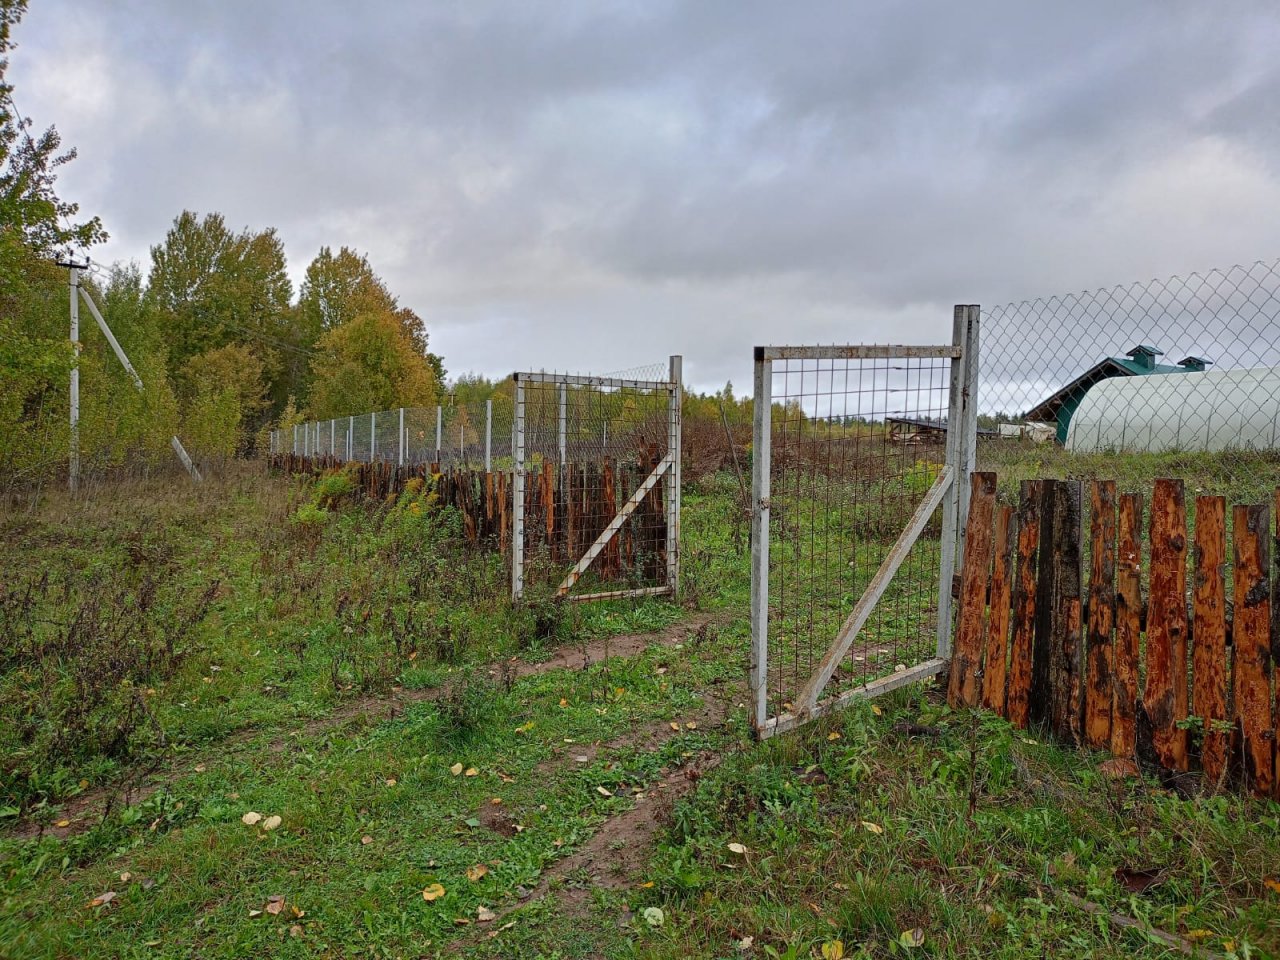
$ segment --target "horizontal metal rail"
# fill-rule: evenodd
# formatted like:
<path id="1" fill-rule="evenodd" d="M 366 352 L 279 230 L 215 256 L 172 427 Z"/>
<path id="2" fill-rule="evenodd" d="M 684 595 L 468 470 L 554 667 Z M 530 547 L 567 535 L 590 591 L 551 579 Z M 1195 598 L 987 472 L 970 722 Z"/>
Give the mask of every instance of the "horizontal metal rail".
<path id="1" fill-rule="evenodd" d="M 529 383 L 565 384 L 571 386 L 586 386 L 609 389 L 674 390 L 674 384 L 670 381 L 637 380 L 595 376 L 561 374 L 541 372 L 521 372 L 513 374 L 513 380 Z"/>
<path id="2" fill-rule="evenodd" d="M 866 359 L 921 359 L 942 358 L 959 359 L 962 347 L 950 345 L 832 345 L 828 346 L 756 346 L 755 358 L 762 361 L 791 360 Z"/>

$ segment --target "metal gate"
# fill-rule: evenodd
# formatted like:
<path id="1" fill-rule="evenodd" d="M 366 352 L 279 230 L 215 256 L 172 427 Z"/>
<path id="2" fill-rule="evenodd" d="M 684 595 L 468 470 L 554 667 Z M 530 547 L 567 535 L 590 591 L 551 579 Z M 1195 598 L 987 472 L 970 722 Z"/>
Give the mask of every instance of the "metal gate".
<path id="1" fill-rule="evenodd" d="M 760 739 L 794 728 L 859 696 L 872 696 L 943 671 L 950 652 L 952 580 L 963 545 L 960 540 L 967 503 L 967 484 L 958 481 L 973 469 L 979 307 L 956 306 L 952 345 L 936 346 L 757 347 L 755 355 L 752 562 L 752 662 L 750 678 L 754 731 Z"/>
<path id="2" fill-rule="evenodd" d="M 681 358 L 673 355 L 665 371 L 660 365 L 608 376 L 588 376 L 535 372 L 514 374 L 512 597 L 520 601 L 532 587 L 544 589 L 554 598 L 576 601 L 677 593 L 679 574 L 680 501 Z"/>

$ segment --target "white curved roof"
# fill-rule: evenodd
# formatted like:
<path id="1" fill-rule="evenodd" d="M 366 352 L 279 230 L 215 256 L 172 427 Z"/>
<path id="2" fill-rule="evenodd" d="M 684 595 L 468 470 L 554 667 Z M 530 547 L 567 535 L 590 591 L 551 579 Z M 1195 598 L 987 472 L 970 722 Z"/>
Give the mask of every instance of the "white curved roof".
<path id="1" fill-rule="evenodd" d="M 1066 449 L 1074 451 L 1213 451 L 1237 448 L 1261 450 L 1280 447 L 1280 368 L 1260 368 L 1109 378 L 1090 387 L 1069 422 Z"/>

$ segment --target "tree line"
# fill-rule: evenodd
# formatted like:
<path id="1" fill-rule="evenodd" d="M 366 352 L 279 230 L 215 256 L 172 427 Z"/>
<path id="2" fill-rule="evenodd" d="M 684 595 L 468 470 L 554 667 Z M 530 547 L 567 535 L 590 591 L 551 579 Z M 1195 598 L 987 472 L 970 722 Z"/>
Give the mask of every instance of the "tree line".
<path id="1" fill-rule="evenodd" d="M 289 277 L 284 247 L 275 229 L 233 229 L 219 213 L 180 212 L 163 238 L 152 247 L 146 272 L 136 263 L 90 268 L 81 278 L 143 381 L 141 392 L 115 358 L 87 311 L 82 309 L 79 356 L 69 338 L 69 271 L 58 262 L 90 253 L 109 238 L 102 221 L 57 196 L 58 170 L 75 159 L 53 126 L 40 131 L 14 107 L 14 90 L 7 77 L 14 31 L 26 10 L 27 0 L 0 0 L 0 484 L 10 487 L 46 480 L 65 464 L 70 440 L 68 378 L 77 362 L 81 377 L 80 450 L 85 470 L 168 462 L 170 436 L 179 435 L 194 455 L 207 461 L 252 452 L 273 423 L 436 402 L 444 392 L 443 360 L 429 350 L 426 323 L 388 288 L 364 255 L 348 247 L 322 247 L 312 259 L 296 292 Z"/>

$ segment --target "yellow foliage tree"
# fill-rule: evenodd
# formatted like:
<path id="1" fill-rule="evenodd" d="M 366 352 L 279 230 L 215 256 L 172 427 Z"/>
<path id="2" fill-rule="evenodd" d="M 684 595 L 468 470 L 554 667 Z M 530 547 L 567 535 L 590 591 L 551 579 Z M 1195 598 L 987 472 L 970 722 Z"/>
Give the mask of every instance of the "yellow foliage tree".
<path id="1" fill-rule="evenodd" d="M 308 406 L 310 416 L 319 419 L 401 407 L 428 406 L 438 402 L 437 376 L 428 359 L 418 352 L 394 313 L 386 310 L 375 310 L 362 313 L 324 333 L 316 344 L 317 354 L 311 362 L 312 388 Z"/>

